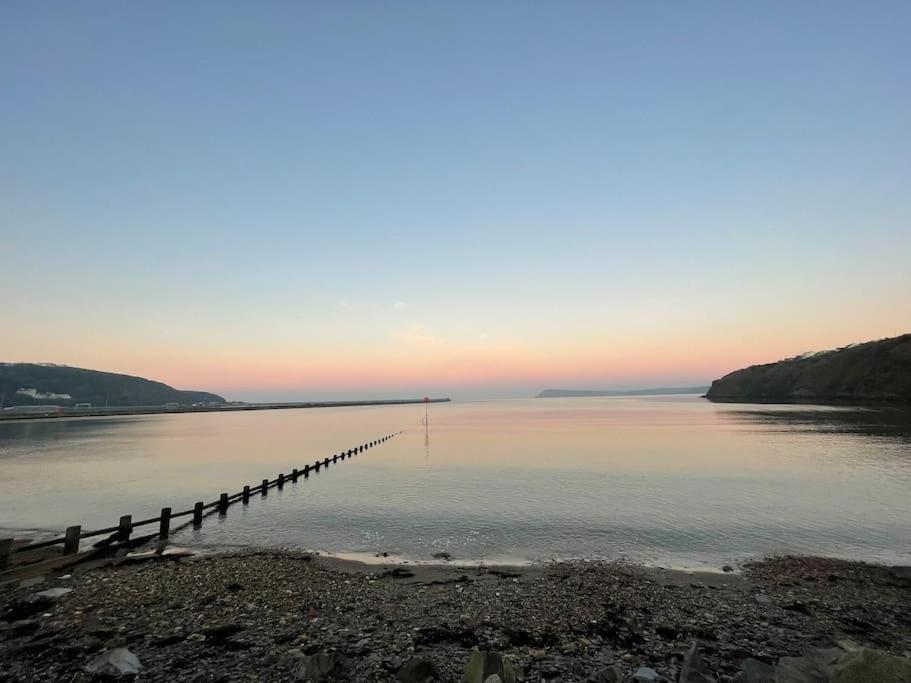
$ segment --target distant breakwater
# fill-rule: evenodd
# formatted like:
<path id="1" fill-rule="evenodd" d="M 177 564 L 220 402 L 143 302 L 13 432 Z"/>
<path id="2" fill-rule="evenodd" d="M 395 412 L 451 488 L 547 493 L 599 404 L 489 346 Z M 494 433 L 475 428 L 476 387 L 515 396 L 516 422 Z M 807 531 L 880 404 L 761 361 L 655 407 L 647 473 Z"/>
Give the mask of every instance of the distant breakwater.
<path id="1" fill-rule="evenodd" d="M 451 398 L 369 400 L 255 404 L 204 406 L 182 406 L 169 408 L 162 406 L 107 408 L 89 408 L 81 409 L 66 407 L 49 406 L 47 412 L 11 413 L 0 413 L 0 420 L 23 420 L 57 418 L 168 414 L 183 413 L 232 412 L 242 411 L 343 407 L 417 404 L 450 402 Z"/>

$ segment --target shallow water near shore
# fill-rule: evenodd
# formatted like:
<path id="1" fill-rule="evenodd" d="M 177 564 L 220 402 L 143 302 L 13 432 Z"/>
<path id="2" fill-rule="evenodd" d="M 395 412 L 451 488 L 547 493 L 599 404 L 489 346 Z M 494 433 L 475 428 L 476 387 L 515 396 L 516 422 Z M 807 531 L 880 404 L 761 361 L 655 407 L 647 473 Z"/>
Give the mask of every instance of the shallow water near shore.
<path id="1" fill-rule="evenodd" d="M 763 554 L 817 554 L 891 563 L 911 563 L 911 424 L 907 412 L 891 409 L 859 409 L 805 406 L 716 404 L 691 396 L 671 397 L 532 399 L 432 405 L 429 429 L 421 425 L 422 405 L 0 422 L 0 529 L 58 531 L 73 523 L 86 529 L 113 526 L 121 514 L 153 518 L 164 505 L 179 511 L 296 468 L 391 432 L 405 431 L 391 441 L 244 505 L 233 505 L 225 518 L 209 517 L 201 529 L 176 532 L 174 543 L 215 548 L 254 546 L 307 548 L 366 560 L 384 552 L 401 559 L 424 562 L 445 551 L 456 560 L 513 563 L 565 558 L 631 559 L 657 565 L 693 568 L 715 567 Z"/>

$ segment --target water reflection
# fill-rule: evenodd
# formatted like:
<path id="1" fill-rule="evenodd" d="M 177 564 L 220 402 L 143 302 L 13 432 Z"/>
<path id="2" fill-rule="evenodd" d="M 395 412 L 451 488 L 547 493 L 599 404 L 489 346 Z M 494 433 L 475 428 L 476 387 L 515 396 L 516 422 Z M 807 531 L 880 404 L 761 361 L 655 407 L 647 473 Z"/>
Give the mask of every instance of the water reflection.
<path id="1" fill-rule="evenodd" d="M 897 440 L 911 445 L 911 410 L 897 407 L 847 408 L 793 406 L 787 409 L 777 408 L 767 408 L 735 409 L 727 412 L 732 419 L 748 424 L 760 424 L 783 431 L 791 431 L 795 430 L 880 437 Z"/>

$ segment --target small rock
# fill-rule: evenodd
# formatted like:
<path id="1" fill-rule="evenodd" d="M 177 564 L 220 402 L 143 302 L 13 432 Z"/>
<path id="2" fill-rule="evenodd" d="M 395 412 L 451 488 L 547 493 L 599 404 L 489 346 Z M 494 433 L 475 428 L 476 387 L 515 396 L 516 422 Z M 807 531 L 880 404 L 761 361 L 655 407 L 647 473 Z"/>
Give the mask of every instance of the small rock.
<path id="1" fill-rule="evenodd" d="M 447 561 L 452 559 L 452 555 L 446 551 L 443 551 L 432 554 L 433 559 L 439 559 Z"/>
<path id="2" fill-rule="evenodd" d="M 485 679 L 484 683 L 503 683 L 502 680 L 499 675 L 495 674 L 491 674 L 487 679 Z"/>
<path id="3" fill-rule="evenodd" d="M 404 683 L 427 683 L 433 681 L 439 681 L 443 680 L 441 674 L 433 663 L 427 659 L 419 658 L 412 658 L 405 663 L 399 670 L 397 674 L 398 680 Z"/>
<path id="4" fill-rule="evenodd" d="M 757 603 L 763 605 L 769 605 L 773 603 L 772 599 L 768 596 L 764 594 L 757 594 L 753 597 Z"/>
<path id="5" fill-rule="evenodd" d="M 637 669 L 630 680 L 634 683 L 657 683 L 659 680 L 659 674 L 652 668 L 643 666 Z"/>
<path id="6" fill-rule="evenodd" d="M 726 573 L 730 573 L 734 571 L 734 568 L 730 565 L 727 564 L 722 567 L 722 571 Z"/>
<path id="7" fill-rule="evenodd" d="M 239 632 L 244 630 L 245 626 L 231 622 L 227 623 L 210 625 L 203 627 L 203 634 L 214 641 L 218 642 L 222 642 Z"/>
<path id="8" fill-rule="evenodd" d="M 115 648 L 101 653 L 91 660 L 85 666 L 85 671 L 91 674 L 116 677 L 130 675 L 137 675 L 142 667 L 139 658 L 126 648 Z"/>
<path id="9" fill-rule="evenodd" d="M 196 642 L 202 642 L 206 640 L 206 636 L 201 633 L 192 633 L 186 637 L 186 640 Z"/>
<path id="10" fill-rule="evenodd" d="M 511 664 L 499 652 L 484 652 L 472 650 L 463 679 L 464 683 L 485 683 L 493 675 L 497 675 L 503 683 L 516 683 L 516 676 Z"/>
<path id="11" fill-rule="evenodd" d="M 586 683 L 620 683 L 624 677 L 619 665 L 614 664 L 598 672 L 586 679 Z"/>
<path id="12" fill-rule="evenodd" d="M 75 589 L 62 587 L 55 587 L 43 591 L 37 592 L 34 596 L 35 599 L 57 600 L 67 594 L 73 591 Z"/>

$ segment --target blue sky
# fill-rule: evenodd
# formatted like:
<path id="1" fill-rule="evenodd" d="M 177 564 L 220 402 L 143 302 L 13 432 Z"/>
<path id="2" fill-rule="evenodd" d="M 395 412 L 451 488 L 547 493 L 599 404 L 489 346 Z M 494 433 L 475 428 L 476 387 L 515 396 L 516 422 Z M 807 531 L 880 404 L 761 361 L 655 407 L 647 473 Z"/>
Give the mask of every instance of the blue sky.
<path id="1" fill-rule="evenodd" d="M 459 395 L 521 395 L 546 385 L 634 386 L 705 381 L 741 365 L 911 329 L 911 142 L 911 60 L 909 3 L 177 3 L 8 3 L 0 32 L 0 227 L 4 282 L 19 294 L 6 300 L 0 358 L 58 362 L 128 372 L 251 398 L 383 394 L 437 390 Z"/>

